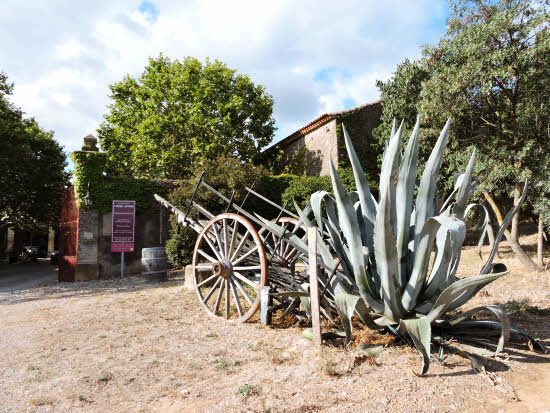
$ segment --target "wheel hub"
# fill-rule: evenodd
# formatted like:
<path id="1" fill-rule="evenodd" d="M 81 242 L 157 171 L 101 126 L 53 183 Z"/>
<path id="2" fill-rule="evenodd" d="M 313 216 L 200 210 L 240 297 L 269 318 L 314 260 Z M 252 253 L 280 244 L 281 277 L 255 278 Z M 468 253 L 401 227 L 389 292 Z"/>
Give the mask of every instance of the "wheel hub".
<path id="1" fill-rule="evenodd" d="M 214 263 L 212 267 L 214 275 L 227 279 L 231 278 L 232 272 L 231 262 L 225 260 Z"/>

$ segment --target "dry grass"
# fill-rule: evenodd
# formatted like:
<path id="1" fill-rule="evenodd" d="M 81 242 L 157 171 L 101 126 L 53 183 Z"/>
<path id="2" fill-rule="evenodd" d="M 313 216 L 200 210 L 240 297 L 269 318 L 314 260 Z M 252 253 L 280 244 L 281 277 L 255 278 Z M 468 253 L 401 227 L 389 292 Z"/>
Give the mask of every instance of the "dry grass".
<path id="1" fill-rule="evenodd" d="M 208 317 L 198 304 L 195 293 L 184 290 L 182 281 L 178 280 L 159 287 L 144 284 L 140 278 L 42 287 L 0 296 L 0 411 L 141 412 L 172 411 L 276 412 L 437 411 L 527 411 L 529 405 L 534 411 L 548 409 L 550 404 L 547 388 L 550 384 L 549 358 L 511 348 L 500 358 L 498 374 L 513 386 L 522 402 L 513 402 L 472 370 L 465 360 L 452 355 L 445 359 L 445 365 L 433 362 L 428 377 L 418 378 L 413 372 L 419 369 L 419 355 L 407 346 L 395 345 L 393 337 L 363 329 L 355 328 L 354 342 L 386 346 L 378 356 L 357 361 L 356 356 L 336 348 L 314 349 L 292 320 L 285 320 L 284 328 L 264 328 L 257 322 L 236 325 Z M 510 274 L 487 287 L 487 295 L 478 295 L 469 305 L 504 303 L 511 313 L 513 323 L 549 343 L 550 335 L 550 273 L 530 273 L 519 270 L 519 263 L 508 257 L 504 246 L 503 260 L 511 270 Z M 460 276 L 475 276 L 482 263 L 472 247 L 464 250 Z"/>

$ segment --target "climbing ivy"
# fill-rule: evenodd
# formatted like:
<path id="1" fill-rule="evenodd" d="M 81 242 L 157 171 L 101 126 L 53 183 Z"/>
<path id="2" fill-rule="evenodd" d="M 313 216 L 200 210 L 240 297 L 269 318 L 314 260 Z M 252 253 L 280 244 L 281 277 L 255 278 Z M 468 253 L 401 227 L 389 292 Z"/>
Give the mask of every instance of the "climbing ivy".
<path id="1" fill-rule="evenodd" d="M 121 177 L 116 175 L 110 165 L 106 154 L 102 152 L 77 151 L 70 154 L 74 164 L 74 180 L 75 196 L 79 208 L 89 208 L 104 213 L 112 211 L 112 200 L 136 200 L 136 212 L 151 212 L 158 211 L 159 206 L 152 196 L 156 193 L 165 197 L 179 182 L 168 180 L 156 180 Z M 92 201 L 92 207 L 85 207 L 84 198 L 89 191 Z"/>

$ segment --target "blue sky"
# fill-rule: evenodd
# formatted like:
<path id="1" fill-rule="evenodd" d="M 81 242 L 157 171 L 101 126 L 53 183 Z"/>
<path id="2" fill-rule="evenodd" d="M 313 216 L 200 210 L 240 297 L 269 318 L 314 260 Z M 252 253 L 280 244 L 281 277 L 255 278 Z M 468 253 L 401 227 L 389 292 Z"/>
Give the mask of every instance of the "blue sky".
<path id="1" fill-rule="evenodd" d="M 389 77 L 402 59 L 419 57 L 419 45 L 435 42 L 444 33 L 448 7 L 445 0 L 391 0 L 333 1 L 317 0 L 289 1 L 236 0 L 231 2 L 208 0 L 165 1 L 97 0 L 93 2 L 75 2 L 55 0 L 4 0 L 0 13 L 0 67 L 15 84 L 13 101 L 29 115 L 34 116 L 44 128 L 51 130 L 68 151 L 77 150 L 86 134 L 95 134 L 108 104 L 108 85 L 121 80 L 125 74 L 138 75 L 150 57 L 162 53 L 173 58 L 193 56 L 203 60 L 207 57 L 219 59 L 238 72 L 248 74 L 254 82 L 262 84 L 275 99 L 274 116 L 278 127 L 275 140 L 281 139 L 323 113 L 349 108 L 379 98 L 375 82 Z"/>

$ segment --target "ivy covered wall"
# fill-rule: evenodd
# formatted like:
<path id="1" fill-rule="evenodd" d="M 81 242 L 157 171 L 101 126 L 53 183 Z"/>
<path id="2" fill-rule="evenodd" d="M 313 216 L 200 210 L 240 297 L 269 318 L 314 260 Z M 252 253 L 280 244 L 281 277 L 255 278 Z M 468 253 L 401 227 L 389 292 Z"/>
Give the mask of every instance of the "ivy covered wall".
<path id="1" fill-rule="evenodd" d="M 109 166 L 106 154 L 102 152 L 77 151 L 70 154 L 74 164 L 74 180 L 75 196 L 79 208 L 86 208 L 84 198 L 89 191 L 92 201 L 91 209 L 104 213 L 111 212 L 113 200 L 136 200 L 136 212 L 153 213 L 158 212 L 159 206 L 152 196 L 156 193 L 164 197 L 174 188 L 178 185 L 178 181 L 166 180 L 158 180 L 118 177 Z"/>

